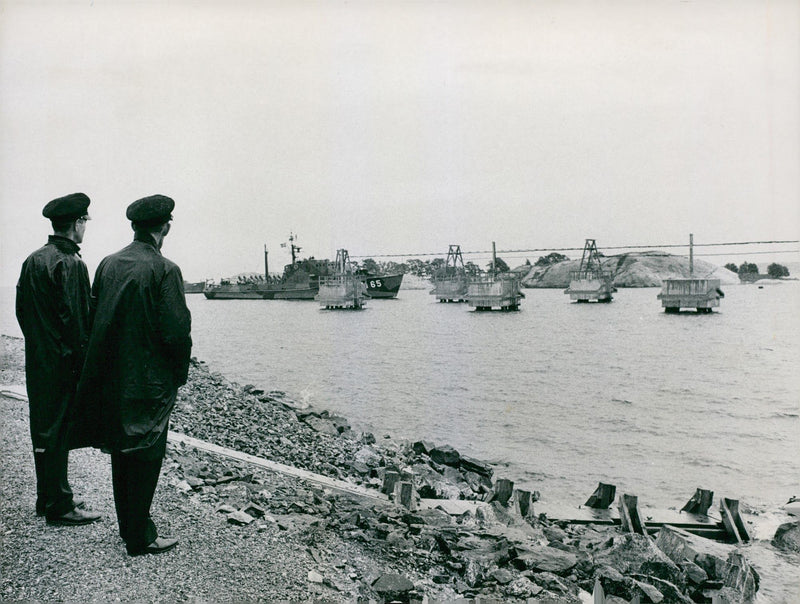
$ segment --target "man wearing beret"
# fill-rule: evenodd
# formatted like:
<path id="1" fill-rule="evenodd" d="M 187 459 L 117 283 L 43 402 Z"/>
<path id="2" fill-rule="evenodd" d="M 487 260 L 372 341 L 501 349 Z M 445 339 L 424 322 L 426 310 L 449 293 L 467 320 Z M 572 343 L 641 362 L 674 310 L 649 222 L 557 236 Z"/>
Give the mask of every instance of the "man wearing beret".
<path id="1" fill-rule="evenodd" d="M 84 511 L 82 502 L 75 502 L 68 480 L 68 450 L 89 444 L 75 442 L 71 435 L 75 411 L 75 395 L 89 334 L 89 298 L 90 290 L 88 272 L 79 252 L 89 217 L 87 212 L 90 201 L 84 193 L 76 193 L 50 201 L 41 213 L 51 221 L 54 234 L 49 236 L 47 244 L 31 254 L 23 264 L 16 291 L 16 315 L 25 339 L 25 366 L 37 491 L 36 514 L 45 517 L 50 525 L 83 525 L 99 520 L 100 515 Z"/>
<path id="2" fill-rule="evenodd" d="M 93 325 L 78 396 L 97 430 L 96 441 L 103 450 L 111 454 L 113 491 L 120 533 L 130 555 L 153 554 L 167 551 L 177 544 L 177 539 L 159 537 L 150 515 L 150 509 L 165 452 L 170 415 L 176 400 L 178 386 L 186 383 L 191 349 L 190 314 L 185 302 L 182 274 L 179 267 L 161 255 L 162 244 L 170 230 L 174 200 L 162 195 L 154 195 L 136 201 L 126 209 L 134 231 L 134 241 L 122 250 L 103 259 L 97 270 L 92 287 Z"/>

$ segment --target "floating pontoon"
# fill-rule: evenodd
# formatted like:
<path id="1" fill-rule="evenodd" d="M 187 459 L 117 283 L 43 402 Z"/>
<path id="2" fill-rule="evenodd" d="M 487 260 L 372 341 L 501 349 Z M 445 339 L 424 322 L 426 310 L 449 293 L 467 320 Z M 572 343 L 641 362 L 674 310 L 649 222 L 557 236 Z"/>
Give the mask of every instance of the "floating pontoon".
<path id="1" fill-rule="evenodd" d="M 662 289 L 658 296 L 666 313 L 678 313 L 681 308 L 693 308 L 699 313 L 711 313 L 713 308 L 718 307 L 720 303 L 720 298 L 724 297 L 724 293 L 721 289 L 721 279 L 694 278 L 693 245 L 693 235 L 690 233 L 689 262 L 690 278 L 670 278 L 662 281 Z"/>

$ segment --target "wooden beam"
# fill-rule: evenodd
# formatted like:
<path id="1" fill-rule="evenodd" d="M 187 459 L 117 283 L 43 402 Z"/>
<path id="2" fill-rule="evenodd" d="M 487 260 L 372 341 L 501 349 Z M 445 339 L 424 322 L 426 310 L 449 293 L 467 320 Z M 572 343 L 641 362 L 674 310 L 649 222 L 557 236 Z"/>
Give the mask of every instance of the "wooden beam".
<path id="1" fill-rule="evenodd" d="M 646 535 L 645 527 L 641 520 L 638 505 L 638 497 L 634 495 L 624 494 L 619 498 L 619 508 L 621 523 L 621 527 L 623 531 L 636 533 Z"/>
<path id="2" fill-rule="evenodd" d="M 740 544 L 749 542 L 750 538 L 743 521 L 739 513 L 739 501 L 727 498 L 723 498 L 720 504 L 720 510 L 724 526 L 733 541 Z"/>
<path id="3" fill-rule="evenodd" d="M 331 478 L 301 469 L 286 465 L 231 449 L 178 433 L 170 431 L 168 435 L 168 440 L 173 443 L 179 443 L 238 461 L 248 463 L 267 470 L 317 484 L 323 487 L 379 502 L 387 503 L 389 498 L 376 491 L 370 491 L 363 487 L 344 481 Z"/>

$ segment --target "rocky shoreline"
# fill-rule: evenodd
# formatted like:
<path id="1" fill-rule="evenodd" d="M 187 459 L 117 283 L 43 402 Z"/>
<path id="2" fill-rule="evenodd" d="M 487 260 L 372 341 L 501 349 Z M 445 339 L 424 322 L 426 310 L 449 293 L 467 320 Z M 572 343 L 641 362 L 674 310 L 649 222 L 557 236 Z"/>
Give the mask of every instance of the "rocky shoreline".
<path id="1" fill-rule="evenodd" d="M 243 551 L 267 547 L 279 561 L 286 556 L 287 585 L 272 588 L 268 595 L 253 577 L 243 577 L 238 599 L 296 599 L 322 598 L 328 601 L 473 601 L 592 602 L 590 594 L 601 586 L 607 602 L 627 602 L 639 596 L 641 602 L 751 602 L 758 589 L 759 577 L 738 548 L 696 537 L 677 529 L 665 528 L 655 537 L 622 532 L 618 527 L 556 523 L 521 506 L 516 492 L 509 498 L 487 463 L 462 457 L 449 446 L 403 442 L 352 431 L 346 419 L 299 404 L 281 391 L 266 392 L 231 382 L 193 359 L 188 383 L 180 391 L 171 427 L 172 431 L 380 492 L 389 472 L 413 478 L 416 495 L 409 507 L 345 495 L 183 445 L 170 444 L 159 489 L 167 489 L 173 508 L 204 511 L 227 529 L 229 539 L 244 541 Z M 21 383 L 21 340 L 3 336 L 2 384 Z M 414 509 L 420 498 L 475 502 L 455 512 L 431 507 Z M 293 556 L 301 550 L 309 563 L 298 569 Z M 787 548 L 798 545 L 796 527 L 790 529 Z"/>
<path id="2" fill-rule="evenodd" d="M 478 460 L 462 457 L 451 446 L 378 440 L 370 433 L 353 433 L 346 419 L 296 403 L 280 391 L 263 392 L 249 385 L 240 386 L 206 370 L 203 363 L 194 361 L 174 414 L 173 429 L 201 439 L 334 478 L 380 490 L 388 471 L 413 475 L 417 493 L 422 498 L 481 501 L 488 504 L 456 516 L 437 509 L 411 511 L 396 505 L 384 508 L 344 505 L 335 496 L 267 496 L 254 492 L 226 510 L 246 513 L 236 521 L 251 522 L 248 505 L 257 517 L 262 513 L 309 513 L 323 519 L 327 528 L 338 532 L 342 538 L 354 539 L 413 560 L 427 576 L 425 581 L 406 597 L 436 596 L 434 586 L 449 586 L 451 596 L 567 602 L 577 602 L 593 591 L 598 580 L 611 602 L 615 596 L 629 601 L 639 594 L 643 601 L 709 601 L 711 590 L 730 601 L 751 600 L 758 587 L 758 575 L 734 548 L 714 543 L 714 563 L 703 566 L 683 558 L 693 546 L 700 561 L 710 557 L 702 539 L 669 530 L 657 539 L 635 534 L 622 534 L 616 527 L 578 526 L 550 522 L 545 518 L 521 514 L 514 499 L 499 497 L 490 466 Z M 209 486 L 205 479 L 188 471 L 182 489 L 201 490 Z M 668 555 L 681 550 L 677 562 Z"/>

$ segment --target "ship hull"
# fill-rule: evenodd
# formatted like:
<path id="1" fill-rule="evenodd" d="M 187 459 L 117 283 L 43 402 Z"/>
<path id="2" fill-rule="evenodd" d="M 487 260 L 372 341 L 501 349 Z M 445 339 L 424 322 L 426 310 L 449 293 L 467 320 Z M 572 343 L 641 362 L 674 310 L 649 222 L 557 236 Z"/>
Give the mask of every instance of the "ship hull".
<path id="1" fill-rule="evenodd" d="M 196 294 L 203 293 L 205 286 L 205 282 L 184 282 L 184 294 Z"/>
<path id="2" fill-rule="evenodd" d="M 208 300 L 249 299 L 274 300 L 313 300 L 318 292 L 318 288 L 309 287 L 291 288 L 259 287 L 244 289 L 238 286 L 226 286 L 217 286 L 207 287 L 203 293 Z"/>
<path id="3" fill-rule="evenodd" d="M 396 298 L 403 279 L 403 274 L 383 275 L 372 275 L 364 278 L 364 282 L 366 286 L 366 290 L 365 295 L 370 298 Z"/>

